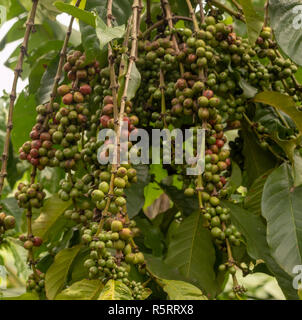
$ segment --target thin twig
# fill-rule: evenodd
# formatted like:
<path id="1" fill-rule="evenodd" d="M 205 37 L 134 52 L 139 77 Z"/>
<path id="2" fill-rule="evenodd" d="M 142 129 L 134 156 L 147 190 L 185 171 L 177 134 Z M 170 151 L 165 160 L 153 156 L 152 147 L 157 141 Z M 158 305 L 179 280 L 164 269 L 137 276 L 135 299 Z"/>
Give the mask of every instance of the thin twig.
<path id="1" fill-rule="evenodd" d="M 223 4 L 216 0 L 207 0 L 208 2 L 228 13 L 232 16 L 233 16 L 238 19 L 242 21 L 242 22 L 246 22 L 246 21 L 242 13 L 240 12 L 235 11 Z"/>
<path id="2" fill-rule="evenodd" d="M 265 11 L 264 22 L 263 27 L 266 27 L 268 25 L 269 13 L 269 0 L 266 0 L 265 6 L 264 7 Z"/>
<path id="3" fill-rule="evenodd" d="M 27 55 L 28 43 L 31 31 L 33 30 L 35 17 L 38 4 L 38 0 L 32 0 L 33 4 L 26 23 L 26 28 L 24 37 L 23 42 L 20 48 L 20 52 L 17 64 L 14 71 L 14 78 L 11 92 L 10 96 L 10 100 L 8 116 L 5 141 L 4 146 L 4 150 L 2 156 L 2 163 L 0 175 L 0 198 L 1 196 L 4 184 L 4 181 L 7 175 L 7 168 L 9 153 L 10 139 L 11 133 L 13 126 L 13 116 L 14 106 L 16 98 L 17 92 L 16 94 L 18 80 L 21 75 L 24 58 L 25 55 Z"/>
<path id="4" fill-rule="evenodd" d="M 231 0 L 231 1 L 238 10 L 242 12 L 243 11 L 241 5 L 235 0 Z"/>
<path id="5" fill-rule="evenodd" d="M 203 0 L 198 0 L 198 3 L 200 7 L 200 13 L 201 23 L 204 23 L 205 21 L 204 9 L 203 4 Z"/>
<path id="6" fill-rule="evenodd" d="M 152 24 L 151 11 L 151 0 L 147 0 L 146 3 L 147 1 L 146 6 L 146 23 L 148 29 Z"/>
<path id="7" fill-rule="evenodd" d="M 142 35 L 142 37 L 143 39 L 147 37 L 151 31 L 152 32 L 155 29 L 159 27 L 165 23 L 166 21 L 166 19 L 161 19 L 148 28 Z M 192 19 L 190 17 L 180 16 L 173 16 L 172 18 L 173 22 L 176 21 L 182 20 L 192 22 Z"/>
<path id="8" fill-rule="evenodd" d="M 190 0 L 186 0 L 187 5 L 189 10 L 190 15 L 193 21 L 194 30 L 195 32 L 199 31 L 198 21 L 197 20 L 194 9 L 193 8 Z"/>
<path id="9" fill-rule="evenodd" d="M 132 41 L 131 46 L 131 50 L 129 59 L 129 63 L 127 73 L 125 77 L 125 84 L 121 101 L 118 127 L 117 136 L 117 143 L 119 147 L 120 141 L 120 135 L 121 125 L 123 120 L 126 102 L 127 101 L 127 97 L 128 89 L 131 78 L 131 72 L 137 58 L 138 35 L 137 23 L 139 18 L 139 8 L 140 8 L 138 0 L 134 0 L 132 8 L 133 8 L 133 21 L 131 35 Z M 120 162 L 120 148 L 118 148 L 118 165 Z"/>
<path id="10" fill-rule="evenodd" d="M 175 35 L 173 32 L 174 27 L 173 25 L 173 21 L 171 8 L 168 0 L 162 0 L 163 8 L 165 11 L 165 15 L 169 28 L 172 33 L 172 40 L 174 48 L 176 51 L 176 53 L 179 53 L 180 50 L 179 49 L 178 43 Z"/>

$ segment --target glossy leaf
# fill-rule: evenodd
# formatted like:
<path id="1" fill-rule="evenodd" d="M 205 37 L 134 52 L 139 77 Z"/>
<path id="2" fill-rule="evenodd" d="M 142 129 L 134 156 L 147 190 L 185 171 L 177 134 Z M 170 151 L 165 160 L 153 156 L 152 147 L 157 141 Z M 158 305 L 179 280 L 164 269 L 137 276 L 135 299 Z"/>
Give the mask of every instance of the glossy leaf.
<path id="1" fill-rule="evenodd" d="M 291 117 L 291 118 L 295 123 L 300 132 L 302 132 L 302 112 L 298 110 L 293 99 L 289 96 L 282 94 L 278 92 L 269 91 L 265 91 L 256 95 L 254 99 L 255 102 L 258 102 L 273 106 L 277 109 L 281 110 Z"/>
<path id="2" fill-rule="evenodd" d="M 73 16 L 74 17 L 79 19 L 85 23 L 95 28 L 96 26 L 95 19 L 95 15 L 92 13 L 76 7 L 72 5 L 56 1 L 54 4 L 56 7 L 58 9 L 63 12 L 67 13 Z"/>
<path id="3" fill-rule="evenodd" d="M 244 201 L 244 208 L 248 210 L 252 213 L 259 216 L 261 215 L 261 204 L 263 189 L 266 181 L 269 175 L 272 171 L 273 170 L 269 170 L 269 171 L 258 177 L 253 183 L 249 189 L 246 197 Z"/>
<path id="4" fill-rule="evenodd" d="M 112 280 L 112 279 L 107 282 L 98 298 L 98 300 L 133 300 L 131 291 L 130 290 L 124 283 L 118 280 Z"/>
<path id="5" fill-rule="evenodd" d="M 138 165 L 134 168 L 137 170 L 137 178 L 138 182 L 134 184 L 131 185 L 131 187 L 126 189 L 125 193 L 127 197 L 127 211 L 130 218 L 132 218 L 137 215 L 142 208 L 144 204 L 145 199 L 144 194 L 144 189 L 147 184 L 148 184 L 150 179 L 148 171 L 148 166 L 146 165 Z"/>
<path id="6" fill-rule="evenodd" d="M 39 90 L 37 92 L 36 98 L 38 103 L 41 104 L 45 104 L 43 103 L 49 102 L 52 91 L 55 76 L 56 76 L 57 67 L 59 62 L 59 56 L 57 55 L 51 62 L 47 68 L 46 72 L 44 73 L 42 78 L 41 81 Z"/>
<path id="7" fill-rule="evenodd" d="M 114 39 L 120 38 L 124 35 L 125 31 L 125 26 L 123 25 L 115 27 L 109 27 L 100 19 L 102 18 L 97 17 L 96 20 L 96 34 L 99 40 L 100 44 L 100 48 L 102 49 L 110 42 Z"/>
<path id="8" fill-rule="evenodd" d="M 297 293 L 292 284 L 293 277 L 284 271 L 275 260 L 272 255 L 266 238 L 266 226 L 261 216 L 257 216 L 237 205 L 231 203 L 227 201 L 223 201 L 223 205 L 231 209 L 231 219 L 234 224 L 243 235 L 245 237 L 247 245 L 247 250 L 250 256 L 256 260 L 260 259 L 264 261 L 267 267 L 276 278 L 280 287 L 287 298 L 288 299 L 297 299 Z"/>
<path id="9" fill-rule="evenodd" d="M 71 204 L 71 201 L 62 201 L 57 195 L 53 195 L 52 197 L 46 200 L 41 212 L 40 216 L 34 221 L 33 226 L 33 233 L 37 236 L 41 237 L 45 242 L 50 236 L 49 231 Z"/>
<path id="10" fill-rule="evenodd" d="M 253 6 L 253 4 L 251 0 L 239 0 L 240 5 L 241 4 L 246 21 L 248 35 L 249 43 L 253 45 L 258 37 L 262 28 L 263 24 L 263 19 L 259 17 Z"/>
<path id="11" fill-rule="evenodd" d="M 32 128 L 35 123 L 36 115 L 36 104 L 35 97 L 32 95 L 27 96 L 23 91 L 19 96 L 16 102 L 14 109 L 14 114 L 13 121 L 14 129 L 12 132 L 12 141 L 15 149 L 18 150 L 22 146 L 25 141 L 29 140 L 29 134 Z"/>
<path id="12" fill-rule="evenodd" d="M 115 18 L 118 25 L 126 24 L 131 14 L 132 10 L 132 5 L 133 1 L 131 0 L 120 0 L 118 1 L 113 1 L 112 7 L 112 11 L 113 15 Z M 106 21 L 107 7 L 107 1 L 91 0 L 87 2 L 86 6 L 86 10 L 89 10 L 96 9 L 100 17 L 103 21 Z"/>
<path id="13" fill-rule="evenodd" d="M 56 296 L 55 300 L 95 300 L 98 296 L 103 287 L 103 285 L 100 280 L 93 280 L 83 279 L 83 280 L 73 283 L 71 286 L 64 290 Z"/>
<path id="14" fill-rule="evenodd" d="M 166 261 L 167 264 L 177 268 L 180 272 L 187 280 L 196 285 L 212 296 L 215 296 L 217 290 L 216 285 L 216 278 L 213 267 L 215 262 L 215 251 L 212 242 L 212 238 L 209 230 L 203 227 L 203 218 L 199 212 L 195 212 L 185 219 L 183 221 L 177 231 L 172 237 L 172 240 L 169 245 Z"/>
<path id="15" fill-rule="evenodd" d="M 269 14 L 271 26 L 274 32 L 275 37 L 278 44 L 283 51 L 295 62 L 300 65 L 302 65 L 302 57 L 300 53 L 302 49 L 302 38 L 301 29 L 302 25 L 301 8 L 301 1 L 297 0 L 276 0 L 270 1 L 269 8 Z"/>
<path id="16" fill-rule="evenodd" d="M 45 286 L 46 294 L 48 299 L 53 300 L 60 291 L 61 291 L 65 284 L 72 264 L 75 258 L 81 249 L 81 245 L 74 246 L 76 247 L 61 250 L 56 256 L 54 262 L 50 267 L 47 272 L 45 278 Z"/>
<path id="17" fill-rule="evenodd" d="M 271 153 L 267 150 L 263 150 L 257 142 L 257 138 L 253 132 L 248 129 L 243 129 L 243 153 L 245 160 L 245 168 L 247 176 L 247 186 L 250 187 L 256 178 L 263 174 L 267 171 L 275 166 L 276 161 Z"/>
<path id="18" fill-rule="evenodd" d="M 296 149 L 293 154 L 293 167 L 294 185 L 296 187 L 298 187 L 302 185 L 302 158 L 300 154 Z"/>
<path id="19" fill-rule="evenodd" d="M 32 292 L 27 292 L 23 294 L 22 295 L 13 297 L 9 297 L 1 298 L 1 296 L 0 295 L 0 300 L 39 300 L 39 296 L 36 293 Z"/>
<path id="20" fill-rule="evenodd" d="M 163 290 L 167 293 L 170 300 L 208 300 L 208 298 L 204 295 L 200 289 L 189 283 L 182 281 L 161 279 L 159 282 L 163 284 Z"/>
<path id="21" fill-rule="evenodd" d="M 268 178 L 265 185 L 262 197 L 262 213 L 267 221 L 267 239 L 273 256 L 277 262 L 288 274 L 292 274 L 294 266 L 302 264 L 302 218 L 301 214 L 302 202 L 302 186 L 295 188 L 291 169 L 287 164 L 284 164 L 272 172 Z"/>

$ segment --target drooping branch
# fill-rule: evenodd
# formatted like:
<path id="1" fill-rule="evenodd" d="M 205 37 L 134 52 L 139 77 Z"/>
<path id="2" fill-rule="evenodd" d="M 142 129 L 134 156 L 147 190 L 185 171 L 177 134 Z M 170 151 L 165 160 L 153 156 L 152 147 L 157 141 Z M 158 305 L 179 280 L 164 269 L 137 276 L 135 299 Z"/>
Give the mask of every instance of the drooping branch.
<path id="1" fill-rule="evenodd" d="M 49 117 L 52 113 L 54 101 L 56 97 L 57 93 L 57 88 L 62 75 L 62 71 L 65 60 L 68 43 L 72 32 L 72 27 L 74 20 L 73 15 L 70 20 L 70 21 L 64 41 L 60 54 L 59 64 L 58 65 L 56 74 L 53 85 L 52 90 L 50 97 L 49 108 L 48 107 L 49 113 L 46 117 L 41 130 L 45 128 L 49 120 Z M 27 221 L 27 238 L 31 240 L 34 236 L 32 230 L 32 211 L 31 207 L 27 209 L 26 217 Z M 33 249 L 29 247 L 28 252 L 28 260 L 31 267 L 33 271 L 35 278 L 38 279 L 38 276 L 35 265 L 36 263 L 34 258 Z M 35 166 L 33 166 L 31 176 L 31 184 L 34 184 L 37 170 Z M 77 0 L 75 5 L 77 8 L 82 0 Z"/>
<path id="2" fill-rule="evenodd" d="M 115 65 L 111 43 L 108 44 L 108 57 L 110 72 L 110 81 L 112 92 L 113 100 L 114 120 L 116 137 L 117 155 L 116 157 L 117 163 L 112 165 L 111 177 L 110 182 L 108 196 L 104 210 L 102 212 L 102 217 L 98 227 L 97 234 L 99 234 L 103 228 L 104 218 L 107 216 L 109 207 L 113 196 L 114 184 L 114 179 L 116 175 L 117 170 L 120 165 L 120 143 L 121 125 L 123 120 L 127 98 L 127 94 L 131 76 L 132 69 L 137 57 L 138 37 L 138 32 L 139 14 L 141 6 L 139 0 L 134 0 L 132 7 L 132 18 L 128 20 L 132 22 L 131 35 L 131 49 L 127 71 L 125 78 L 125 84 L 123 92 L 119 110 L 118 107 L 117 90 L 118 88 L 115 71 Z M 107 24 L 109 27 L 112 26 L 112 0 L 108 0 L 107 9 Z"/>
<path id="3" fill-rule="evenodd" d="M 13 114 L 14 108 L 17 92 L 17 86 L 18 80 L 21 75 L 24 58 L 27 53 L 29 38 L 34 26 L 34 22 L 37 8 L 38 4 L 38 0 L 33 0 L 32 7 L 27 19 L 25 32 L 22 44 L 20 47 L 20 53 L 18 59 L 17 64 L 14 71 L 14 78 L 11 92 L 10 97 L 10 101 L 8 115 L 4 148 L 2 156 L 2 163 L 0 175 L 0 196 L 1 196 L 4 184 L 4 181 L 7 175 L 7 169 L 9 150 L 11 133 L 13 126 Z"/>

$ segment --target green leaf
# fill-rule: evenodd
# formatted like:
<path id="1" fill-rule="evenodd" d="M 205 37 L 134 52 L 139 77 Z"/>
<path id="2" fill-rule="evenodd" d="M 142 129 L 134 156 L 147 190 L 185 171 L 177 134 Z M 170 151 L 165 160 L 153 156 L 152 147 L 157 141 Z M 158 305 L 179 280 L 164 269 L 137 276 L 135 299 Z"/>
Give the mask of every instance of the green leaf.
<path id="1" fill-rule="evenodd" d="M 185 16 L 189 16 L 189 11 L 188 7 L 186 3 L 186 1 L 170 1 L 170 4 L 172 12 L 176 15 Z"/>
<path id="2" fill-rule="evenodd" d="M 243 96 L 246 98 L 252 98 L 257 94 L 258 90 L 258 89 L 249 84 L 244 78 L 240 77 L 238 83 L 240 87 L 243 91 Z"/>
<path id="3" fill-rule="evenodd" d="M 202 216 L 199 212 L 195 212 L 188 217 L 184 219 L 177 231 L 173 236 L 168 248 L 166 263 L 173 267 L 177 267 L 180 272 L 185 278 L 188 281 L 197 285 L 210 295 L 212 298 L 217 294 L 217 287 L 216 278 L 213 267 L 215 262 L 215 252 L 212 241 L 212 238 L 209 230 L 203 227 L 203 220 Z"/>
<path id="4" fill-rule="evenodd" d="M 87 56 L 87 61 L 92 61 L 96 59 L 100 62 L 100 66 L 102 69 L 105 65 L 107 60 L 107 51 L 105 47 L 102 51 L 100 48 L 100 43 L 97 36 L 96 37 L 96 32 L 95 28 L 85 24 L 80 21 L 80 27 L 82 44 L 85 50 L 86 58 Z"/>
<path id="5" fill-rule="evenodd" d="M 54 4 L 58 10 L 59 9 L 61 11 L 71 15 L 74 17 L 79 19 L 85 23 L 95 28 L 96 27 L 95 16 L 94 14 L 88 11 L 83 10 L 72 5 L 60 2 L 55 2 Z"/>
<path id="6" fill-rule="evenodd" d="M 235 190 L 239 187 L 241 186 L 242 180 L 242 175 L 241 170 L 237 163 L 233 161 L 232 162 L 232 173 L 229 181 L 231 186 Z"/>
<path id="7" fill-rule="evenodd" d="M 164 246 L 164 236 L 160 230 L 159 227 L 153 225 L 149 222 L 147 218 L 145 218 L 137 217 L 135 220 L 139 229 L 140 229 L 143 235 L 144 239 L 144 245 L 148 248 L 152 250 L 152 254 L 155 256 L 161 256 L 163 252 Z"/>
<path id="8" fill-rule="evenodd" d="M 137 183 L 133 183 L 130 187 L 125 190 L 125 193 L 127 197 L 127 211 L 130 218 L 132 218 L 137 215 L 142 208 L 144 204 L 145 199 L 144 194 L 144 189 L 147 184 L 148 184 L 150 179 L 147 165 L 136 165 L 135 168 L 137 172 Z"/>
<path id="9" fill-rule="evenodd" d="M 270 23 L 274 33 L 277 42 L 281 49 L 295 62 L 300 65 L 302 65 L 302 57 L 300 53 L 302 49 L 301 16 L 301 8 L 299 12 L 299 8 L 301 5 L 301 1 L 297 0 L 275 0 L 270 2 L 269 7 L 269 11 Z"/>
<path id="10" fill-rule="evenodd" d="M 151 205 L 155 200 L 159 198 L 162 193 L 164 192 L 160 186 L 158 185 L 162 180 L 163 179 L 168 176 L 167 170 L 163 169 L 162 165 L 158 164 L 151 164 L 150 167 L 149 174 L 154 176 L 154 180 L 157 182 L 151 182 L 146 186 L 144 190 L 145 200 L 144 209 Z"/>
<path id="11" fill-rule="evenodd" d="M 65 178 L 65 172 L 62 168 L 58 167 L 53 168 L 51 167 L 47 167 L 40 171 L 38 173 L 38 179 L 42 184 L 44 188 L 52 194 L 54 194 L 58 192 L 60 188 L 59 183 L 61 180 Z"/>
<path id="12" fill-rule="evenodd" d="M 168 295 L 170 300 L 208 300 L 208 298 L 204 295 L 200 289 L 189 283 L 183 281 L 173 280 L 160 279 L 159 282 L 163 285 L 163 289 Z"/>
<path id="13" fill-rule="evenodd" d="M 297 187 L 302 185 L 302 158 L 300 154 L 297 150 L 295 150 L 293 156 L 293 170 L 294 182 L 294 186 Z"/>
<path id="14" fill-rule="evenodd" d="M 85 24 L 80 21 L 80 27 L 82 42 L 88 61 L 92 61 L 96 58 L 100 63 L 101 68 L 105 67 L 107 60 L 107 49 L 106 47 L 100 50 L 100 43 L 98 37 L 97 37 L 95 28 Z M 126 24 L 131 14 L 132 10 L 132 1 L 124 0 L 113 1 L 113 15 L 119 25 Z M 89 0 L 86 5 L 86 10 L 94 10 L 98 13 L 100 18 L 104 21 L 106 21 L 106 13 L 107 1 L 102 2 L 98 0 Z"/>
<path id="15" fill-rule="evenodd" d="M 115 18 L 118 25 L 125 24 L 126 24 L 132 12 L 132 5 L 133 1 L 131 0 L 120 0 L 118 1 L 113 1 L 112 7 L 112 11 L 113 15 Z M 96 9 L 100 17 L 103 21 L 106 21 L 107 7 L 107 1 L 91 0 L 89 0 L 86 5 L 86 10 L 89 10 Z"/>
<path id="16" fill-rule="evenodd" d="M 71 283 L 77 282 L 83 279 L 84 278 L 88 278 L 89 274 L 88 270 L 84 267 L 84 263 L 89 257 L 89 248 L 84 247 L 79 253 L 75 259 L 74 262 L 71 272 Z"/>
<path id="17" fill-rule="evenodd" d="M 263 189 L 266 181 L 269 175 L 272 171 L 273 170 L 270 170 L 265 173 L 257 178 L 253 183 L 249 189 L 246 197 L 244 201 L 244 208 L 248 210 L 252 213 L 256 215 L 261 216 L 261 204 Z"/>
<path id="18" fill-rule="evenodd" d="M 132 294 L 129 288 L 122 282 L 118 280 L 114 280 L 110 279 L 106 284 L 98 298 L 98 300 L 133 300 Z"/>
<path id="19" fill-rule="evenodd" d="M 187 216 L 191 215 L 194 211 L 198 209 L 198 202 L 196 197 L 190 198 L 184 195 L 184 194 L 183 190 L 180 190 L 173 186 L 169 186 L 162 183 L 160 185 L 165 192 L 173 202 L 176 208 L 180 211 L 186 216 Z"/>
<path id="20" fill-rule="evenodd" d="M 120 38 L 124 35 L 125 31 L 125 25 L 123 25 L 115 27 L 109 27 L 98 17 L 96 17 L 96 34 L 99 40 L 100 46 L 101 50 L 102 49 L 111 41 L 115 39 Z"/>
<path id="21" fill-rule="evenodd" d="M 17 151 L 23 144 L 23 143 L 29 139 L 29 134 L 32 128 L 36 121 L 36 103 L 34 95 L 27 96 L 23 91 L 19 96 L 15 105 L 14 109 L 14 113 L 13 122 L 14 128 L 12 132 L 12 143 Z"/>
<path id="22" fill-rule="evenodd" d="M 259 17 L 257 13 L 254 8 L 251 0 L 239 0 L 240 5 L 241 4 L 246 21 L 247 28 L 248 34 L 248 38 L 251 45 L 254 45 L 261 31 L 263 24 L 263 19 Z"/>
<path id="23" fill-rule="evenodd" d="M 34 50 L 32 50 L 30 55 L 27 60 L 31 67 L 31 70 L 29 76 L 29 93 L 36 94 L 41 85 L 41 80 L 45 72 L 45 67 L 47 68 L 51 63 L 57 56 L 58 51 L 62 48 L 63 40 L 50 40 L 52 41 L 43 42 L 40 47 L 39 47 Z"/>
<path id="24" fill-rule="evenodd" d="M 281 120 L 277 113 L 276 112 L 275 108 L 268 106 L 264 108 L 261 104 L 257 104 L 256 106 L 256 110 L 254 119 L 252 119 L 256 122 L 259 122 L 267 129 L 269 134 L 273 136 L 274 135 L 279 134 L 277 135 L 281 138 L 286 138 L 287 140 L 287 137 L 294 134 L 294 131 L 296 127 L 294 123 L 291 118 L 281 111 L 280 111 L 287 122 L 291 128 L 287 128 Z"/>
<path id="25" fill-rule="evenodd" d="M 267 171 L 275 166 L 276 161 L 272 154 L 268 151 L 261 148 L 257 141 L 258 139 L 254 133 L 249 129 L 245 129 L 248 127 L 244 127 L 242 131 L 243 133 L 243 153 L 245 160 L 245 168 L 247 175 L 247 187 L 250 187 L 256 178 L 263 174 Z"/>
<path id="26" fill-rule="evenodd" d="M 9 297 L 1 298 L 1 296 L 0 295 L 0 300 L 39 300 L 39 296 L 36 293 L 32 292 L 27 292 L 23 294 L 22 295 L 13 297 Z"/>
<path id="27" fill-rule="evenodd" d="M 152 290 L 149 288 L 144 288 L 141 294 L 142 298 L 142 300 L 146 300 L 152 293 Z"/>
<path id="28" fill-rule="evenodd" d="M 279 285 L 287 298 L 288 299 L 297 299 L 297 294 L 292 285 L 293 278 L 289 275 L 280 267 L 272 256 L 266 238 L 266 226 L 261 216 L 257 216 L 237 205 L 231 203 L 227 201 L 223 201 L 222 204 L 226 207 L 231 209 L 231 218 L 233 223 L 244 236 L 247 244 L 247 250 L 250 256 L 256 260 L 260 259 L 264 261 L 270 271 L 276 278 Z"/>
<path id="29" fill-rule="evenodd" d="M 171 267 L 171 265 L 169 265 L 160 257 L 156 257 L 150 254 L 144 254 L 148 266 L 148 270 L 150 270 L 151 274 L 157 277 L 158 278 L 172 280 L 181 280 L 185 281 L 185 277 L 178 272 L 180 271 L 176 268 Z"/>
<path id="30" fill-rule="evenodd" d="M 53 195 L 52 197 L 47 199 L 42 209 L 40 216 L 34 221 L 33 226 L 33 233 L 37 236 L 41 237 L 46 242 L 50 236 L 49 232 L 52 227 L 67 209 L 71 205 L 71 201 L 62 201 L 57 195 Z"/>
<path id="31" fill-rule="evenodd" d="M 258 94 L 254 97 L 254 101 L 262 103 L 273 106 L 274 107 L 279 110 L 281 110 L 287 114 L 293 120 L 300 132 L 302 132 L 302 112 L 298 110 L 293 99 L 291 97 L 281 93 L 272 91 L 265 91 Z"/>
<path id="32" fill-rule="evenodd" d="M 59 62 L 60 58 L 58 54 L 51 62 L 47 68 L 46 72 L 43 74 L 40 85 L 39 89 L 36 95 L 36 99 L 39 104 L 43 104 L 49 101 L 52 91 L 55 76 L 56 76 L 57 69 Z"/>
<path id="33" fill-rule="evenodd" d="M 127 100 L 132 100 L 135 96 L 136 92 L 140 86 L 141 81 L 141 77 L 140 73 L 137 68 L 135 63 L 133 63 L 130 75 L 130 78 L 126 95 L 127 95 Z M 125 81 L 123 79 L 119 79 L 119 83 L 121 83 L 120 91 L 122 96 L 124 89 L 125 85 Z M 125 74 L 123 77 L 125 78 Z"/>
<path id="34" fill-rule="evenodd" d="M 55 300 L 94 300 L 99 296 L 100 292 L 104 286 L 103 285 L 100 280 L 93 280 L 83 279 L 83 280 L 73 283 L 71 286 L 64 290 L 56 296 Z"/>
<path id="35" fill-rule="evenodd" d="M 283 165 L 273 171 L 273 172 L 268 178 L 264 187 L 262 199 L 262 213 L 267 221 L 267 239 L 273 256 L 277 262 L 290 276 L 295 265 L 302 265 L 302 218 L 301 214 L 302 200 L 302 186 L 295 188 L 293 185 L 293 178 L 291 168 L 286 164 Z"/>
<path id="36" fill-rule="evenodd" d="M 26 21 L 26 17 L 17 20 L 14 25 L 13 25 L 2 39 L 0 42 L 0 50 L 3 50 L 6 45 L 23 37 L 24 35 L 24 25 Z"/>
<path id="37" fill-rule="evenodd" d="M 53 300 L 60 291 L 61 291 L 65 284 L 72 264 L 75 258 L 81 249 L 81 245 L 77 245 L 72 248 L 64 249 L 57 254 L 55 258 L 54 262 L 50 267 L 46 273 L 45 280 L 45 288 L 48 299 Z"/>

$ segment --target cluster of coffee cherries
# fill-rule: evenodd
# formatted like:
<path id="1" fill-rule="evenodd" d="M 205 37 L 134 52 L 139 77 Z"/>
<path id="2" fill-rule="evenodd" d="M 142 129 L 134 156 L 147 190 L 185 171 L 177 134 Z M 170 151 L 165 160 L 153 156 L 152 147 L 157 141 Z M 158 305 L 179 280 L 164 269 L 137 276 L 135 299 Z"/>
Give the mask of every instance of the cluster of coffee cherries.
<path id="1" fill-rule="evenodd" d="M 133 298 L 136 300 L 143 300 L 143 295 L 144 287 L 141 282 L 137 282 L 133 280 L 128 285 L 130 288 L 132 292 Z"/>
<path id="2" fill-rule="evenodd" d="M 89 190 L 89 186 L 84 182 L 87 180 L 73 177 L 74 176 L 70 176 L 65 179 L 62 179 L 59 184 L 60 185 L 60 189 L 58 192 L 59 197 L 64 201 L 68 201 L 70 199 L 77 199 L 82 198 Z"/>
<path id="3" fill-rule="evenodd" d="M 56 164 L 54 156 L 55 154 L 55 150 L 53 147 L 52 134 L 51 130 L 44 129 L 43 124 L 47 115 L 51 113 L 50 108 L 48 104 L 37 106 L 36 110 L 38 114 L 37 118 L 37 122 L 32 129 L 30 135 L 31 141 L 26 141 L 22 146 L 19 151 L 21 161 L 22 160 L 26 160 L 32 165 L 42 170 L 47 166 L 54 167 Z M 53 105 L 53 110 L 58 110 L 59 106 L 56 102 Z"/>
<path id="4" fill-rule="evenodd" d="M 14 216 L 8 215 L 4 212 L 0 212 L 0 244 L 2 240 L 6 231 L 12 229 L 14 229 L 16 222 Z"/>
<path id="5" fill-rule="evenodd" d="M 23 234 L 19 236 L 19 240 L 23 243 L 23 247 L 27 250 L 31 250 L 34 247 L 39 247 L 41 246 L 43 242 L 42 238 L 41 238 L 37 236 L 30 235 L 28 236 Z"/>
<path id="6" fill-rule="evenodd" d="M 104 210 L 106 206 L 109 196 L 111 200 L 108 210 L 112 213 L 115 214 L 119 212 L 119 208 L 126 206 L 126 200 L 124 192 L 125 188 L 130 186 L 130 184 L 137 181 L 136 170 L 129 165 L 125 164 L 118 168 L 115 176 L 113 182 L 114 189 L 113 194 L 109 194 L 110 188 L 109 182 L 111 178 L 110 171 L 103 171 L 100 173 L 99 180 L 100 182 L 97 189 L 93 190 L 91 193 L 91 198 L 95 203 L 97 210 Z"/>
<path id="7" fill-rule="evenodd" d="M 30 274 L 26 282 L 26 288 L 28 292 L 34 292 L 38 294 L 39 295 L 43 295 L 43 294 L 45 291 L 45 274 L 40 271 L 41 270 L 36 269 L 35 273 Z"/>
<path id="8" fill-rule="evenodd" d="M 46 195 L 46 194 L 43 190 L 43 188 L 42 184 L 38 183 L 28 184 L 20 183 L 18 186 L 18 190 L 15 194 L 15 198 L 18 200 L 18 204 L 20 208 L 28 209 L 31 208 L 41 208 L 43 205 L 43 201 Z"/>
<path id="9" fill-rule="evenodd" d="M 144 255 L 135 248 L 133 248 L 132 240 L 136 233 L 135 222 L 131 221 L 127 224 L 123 223 L 124 219 L 122 216 L 117 215 L 116 218 L 108 218 L 104 220 L 103 229 L 99 232 L 99 224 L 95 222 L 90 223 L 89 226 L 84 226 L 82 229 L 82 241 L 88 245 L 90 249 L 90 256 L 84 263 L 84 265 L 88 271 L 89 278 L 92 279 L 98 278 L 105 282 L 109 280 L 109 279 L 120 280 L 127 285 L 131 284 L 128 277 L 130 271 L 131 265 L 137 265 L 143 272 L 144 268 Z M 139 292 L 134 291 L 138 300 L 140 297 Z"/>

